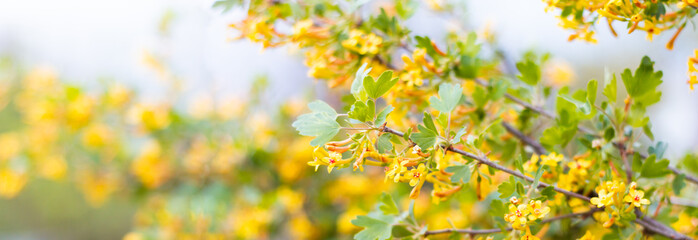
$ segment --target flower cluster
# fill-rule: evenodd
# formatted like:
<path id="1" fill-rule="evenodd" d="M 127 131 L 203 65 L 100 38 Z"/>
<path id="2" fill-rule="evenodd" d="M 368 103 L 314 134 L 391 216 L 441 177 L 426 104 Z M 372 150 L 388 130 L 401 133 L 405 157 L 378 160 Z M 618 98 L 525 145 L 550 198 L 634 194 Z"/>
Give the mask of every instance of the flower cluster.
<path id="1" fill-rule="evenodd" d="M 504 218 L 507 222 L 511 223 L 513 228 L 518 230 L 522 230 L 527 229 L 530 223 L 535 221 L 539 219 L 543 219 L 550 211 L 550 207 L 544 206 L 543 208 L 541 200 L 531 200 L 526 204 L 522 204 L 522 200 L 515 197 L 512 197 L 508 206 L 509 213 L 505 214 Z"/>
<path id="2" fill-rule="evenodd" d="M 576 32 L 569 37 L 569 40 L 580 39 L 591 42 L 596 42 L 594 36 L 594 27 L 595 23 L 605 20 L 614 35 L 616 34 L 612 24 L 616 21 L 626 23 L 628 27 L 628 34 L 638 30 L 645 31 L 649 40 L 663 31 L 671 29 L 676 29 L 674 36 L 667 44 L 667 48 L 672 49 L 674 42 L 683 29 L 687 21 L 695 14 L 696 2 L 688 0 L 653 1 L 603 0 L 544 0 L 548 5 L 548 9 L 561 9 L 559 17 L 563 28 L 571 29 Z M 674 10 L 669 12 L 668 8 Z"/>
<path id="3" fill-rule="evenodd" d="M 382 39 L 373 33 L 366 33 L 358 29 L 354 29 L 349 32 L 349 38 L 341 42 L 342 46 L 349 50 L 353 51 L 361 55 L 365 55 L 367 54 L 372 55 L 378 53 L 380 45 L 382 44 Z"/>
<path id="4" fill-rule="evenodd" d="M 611 226 L 618 221 L 622 214 L 630 212 L 635 207 L 639 208 L 645 205 L 649 205 L 650 201 L 644 197 L 644 191 L 637 189 L 637 184 L 633 181 L 627 188 L 624 182 L 617 180 L 613 181 L 607 181 L 596 187 L 595 191 L 597 192 L 598 196 L 590 199 L 590 202 L 598 208 L 605 208 L 606 214 L 602 215 L 604 220 L 603 226 L 607 228 Z"/>
<path id="5" fill-rule="evenodd" d="M 688 83 L 691 90 L 694 90 L 695 86 L 694 85 L 698 84 L 698 70 L 695 65 L 698 65 L 698 49 L 697 49 L 695 50 L 694 51 L 694 56 L 690 57 L 687 64 L 688 66 L 688 72 L 689 80 L 686 82 Z"/>

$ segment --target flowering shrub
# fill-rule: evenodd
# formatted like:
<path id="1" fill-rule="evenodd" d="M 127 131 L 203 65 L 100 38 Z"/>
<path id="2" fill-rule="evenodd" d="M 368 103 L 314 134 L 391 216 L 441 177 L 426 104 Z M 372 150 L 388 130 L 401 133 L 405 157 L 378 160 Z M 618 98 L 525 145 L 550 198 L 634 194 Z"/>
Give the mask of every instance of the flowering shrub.
<path id="1" fill-rule="evenodd" d="M 257 42 L 262 35 L 264 46 L 297 45 L 305 54 L 310 77 L 324 80 L 341 97 L 341 103 L 335 107 L 320 100 L 308 103 L 309 112 L 298 117 L 292 126 L 302 135 L 312 136 L 313 158 L 307 163 L 316 170 L 324 167 L 332 174 L 346 169 L 373 174 L 383 172 L 383 181 L 407 185 L 411 190 L 404 195 L 396 193 L 395 197 L 413 199 L 407 210 L 402 210 L 391 195 L 383 195 L 376 209 L 351 221 L 362 229 L 354 239 L 417 238 L 447 234 L 457 238 L 461 235 L 532 239 L 565 235 L 584 239 L 607 238 L 639 238 L 644 235 L 660 238 L 690 239 L 695 230 L 674 229 L 676 215 L 695 216 L 691 207 L 683 204 L 686 182 L 697 183 L 696 178 L 674 166 L 662 156 L 667 144 L 655 141 L 646 110 L 661 99 L 662 72 L 654 69 L 654 62 L 646 56 L 635 70 L 627 69 L 619 74 L 612 74 L 601 82 L 591 79 L 583 89 L 573 89 L 565 84 L 568 80 L 552 79 L 541 70 L 548 66 L 548 56 L 530 53 L 511 65 L 490 37 L 480 38 L 473 32 L 451 31 L 443 41 L 434 41 L 425 36 L 412 35 L 404 24 L 414 11 L 411 1 L 401 1 L 379 6 L 322 2 L 294 3 L 259 1 L 248 4 L 248 19 L 234 25 L 242 36 Z M 592 24 L 602 17 L 615 21 L 630 22 L 629 29 L 647 31 L 650 37 L 669 28 L 677 28 L 677 35 L 696 12 L 689 1 L 678 3 L 679 11 L 666 15 L 666 6 L 678 2 L 636 1 L 547 1 L 551 7 L 562 9 L 563 26 L 578 31 L 571 37 L 594 41 Z M 429 191 L 432 204 L 454 206 L 461 202 L 490 206 L 486 214 L 477 213 L 472 205 L 460 208 L 459 214 L 478 220 L 462 226 L 449 225 L 439 230 L 416 219 L 414 211 L 425 191 Z M 680 163 L 690 170 L 696 164 L 691 156 Z M 276 30 L 282 24 L 293 26 L 289 33 Z M 569 221 L 570 218 L 593 219 L 589 221 Z M 460 196 L 473 196 L 473 200 L 464 200 Z M 555 107 L 543 107 L 552 101 Z"/>
<path id="2" fill-rule="evenodd" d="M 94 90 L 60 81 L 56 73 L 43 69 L 25 70 L 5 59 L 0 66 L 0 119 L 8 125 L 0 128 L 0 197 L 13 198 L 36 178 L 70 182 L 80 189 L 88 203 L 97 208 L 117 196 L 137 199 L 139 206 L 132 229 L 123 239 L 321 239 L 334 238 L 375 239 L 556 239 L 690 239 L 698 237 L 698 212 L 695 197 L 698 184 L 698 157 L 691 155 L 670 161 L 663 156 L 668 144 L 655 140 L 647 109 L 661 100 L 662 75 L 649 57 L 631 61 L 638 66 L 599 80 L 588 80 L 581 89 L 572 86 L 569 67 L 554 61 L 546 54 L 527 52 L 515 62 L 498 47 L 491 33 L 478 34 L 464 30 L 454 30 L 438 41 L 412 33 L 407 23 L 419 3 L 406 0 L 372 3 L 323 1 L 221 0 L 213 6 L 225 10 L 244 7 L 247 17 L 230 25 L 237 37 L 261 44 L 264 48 L 281 47 L 297 48 L 308 68 L 308 76 L 328 87 L 328 98 L 308 102 L 293 100 L 271 110 L 263 96 L 265 79 L 255 81 L 247 99 L 233 98 L 225 100 L 205 98 L 183 101 L 178 77 L 154 54 L 146 54 L 144 63 L 158 74 L 170 94 L 161 102 L 146 102 L 133 89 L 110 81 Z M 593 40 L 594 25 L 600 18 L 627 22 L 629 31 L 642 30 L 651 36 L 674 27 L 677 36 L 696 13 L 694 1 L 561 1 L 546 1 L 550 7 L 560 9 L 562 25 L 575 31 L 570 39 Z M 427 1 L 433 12 L 448 17 L 460 17 L 455 2 Z M 698 53 L 688 61 L 689 85 L 697 84 Z"/>

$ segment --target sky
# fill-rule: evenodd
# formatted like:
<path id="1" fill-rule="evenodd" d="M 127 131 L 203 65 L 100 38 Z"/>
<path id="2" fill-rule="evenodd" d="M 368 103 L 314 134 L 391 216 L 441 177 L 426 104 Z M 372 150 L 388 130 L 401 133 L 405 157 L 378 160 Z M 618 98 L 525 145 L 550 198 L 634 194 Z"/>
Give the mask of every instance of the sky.
<path id="1" fill-rule="evenodd" d="M 220 98 L 232 97 L 245 98 L 252 80 L 259 76 L 268 76 L 272 102 L 305 95 L 315 81 L 307 77 L 305 67 L 297 51 L 284 48 L 262 50 L 261 46 L 244 41 L 231 40 L 235 35 L 227 25 L 245 16 L 241 10 L 224 13 L 211 8 L 212 0 L 133 0 L 111 1 L 77 0 L 0 0 L 0 54 L 10 54 L 16 57 L 26 66 L 47 66 L 52 68 L 66 80 L 88 85 L 95 84 L 102 78 L 109 78 L 141 89 L 143 99 L 154 100 L 166 94 L 160 90 L 163 82 L 154 81 L 157 75 L 142 64 L 143 52 L 156 52 L 167 56 L 167 63 L 179 77 L 186 80 L 183 87 L 187 94 L 193 96 L 211 94 Z M 545 4 L 538 0 L 496 0 L 482 1 L 466 1 L 468 22 L 457 22 L 438 16 L 427 10 L 419 10 L 407 24 L 418 34 L 428 35 L 436 39 L 450 28 L 465 26 L 480 30 L 487 26 L 496 33 L 499 43 L 512 57 L 530 49 L 551 53 L 557 60 L 569 62 L 575 71 L 578 85 L 593 77 L 603 82 L 603 71 L 620 72 L 626 68 L 636 69 L 642 56 L 649 55 L 656 63 L 656 68 L 664 71 L 662 102 L 649 109 L 656 139 L 669 143 L 668 156 L 675 159 L 698 146 L 698 93 L 691 92 L 686 84 L 686 61 L 698 44 L 698 31 L 687 27 L 678 40 L 673 51 L 663 48 L 673 32 L 665 33 L 648 42 L 644 33 L 625 34 L 620 31 L 617 38 L 612 36 L 607 28 L 600 27 L 598 33 L 599 44 L 566 41 L 570 32 L 558 27 L 554 12 L 545 12 Z M 175 13 L 169 37 L 158 34 L 158 25 L 162 16 L 169 12 Z M 616 30 L 625 28 L 618 23 Z"/>

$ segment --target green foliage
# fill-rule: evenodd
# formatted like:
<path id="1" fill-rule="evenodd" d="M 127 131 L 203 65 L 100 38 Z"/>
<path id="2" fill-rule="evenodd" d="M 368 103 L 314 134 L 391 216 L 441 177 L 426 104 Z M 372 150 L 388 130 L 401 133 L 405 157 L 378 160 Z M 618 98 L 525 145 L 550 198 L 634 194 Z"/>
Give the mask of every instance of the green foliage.
<path id="1" fill-rule="evenodd" d="M 390 152 L 393 148 L 393 146 L 390 140 L 391 136 L 390 134 L 384 134 L 380 136 L 376 142 L 376 149 L 381 153 L 386 153 Z"/>
<path id="2" fill-rule="evenodd" d="M 374 80 L 371 76 L 366 76 L 363 81 L 363 86 L 369 97 L 374 98 L 378 98 L 390 90 L 390 88 L 396 84 L 399 78 L 392 78 L 393 71 L 385 71 L 380 75 L 378 79 Z"/>
<path id="3" fill-rule="evenodd" d="M 357 71 L 355 75 L 354 81 L 352 83 L 350 91 L 356 100 L 361 101 L 365 101 L 368 97 L 366 92 L 363 87 L 363 81 L 371 70 L 371 68 L 366 69 L 367 64 L 363 64 Z"/>
<path id="4" fill-rule="evenodd" d="M 467 165 L 456 165 L 454 166 L 450 166 L 445 169 L 445 171 L 453 174 L 450 178 L 451 182 L 457 183 L 460 182 L 464 183 L 468 183 L 471 177 L 471 170 L 469 166 Z"/>
<path id="5" fill-rule="evenodd" d="M 520 80 L 529 85 L 536 85 L 539 81 L 541 77 L 541 71 L 540 67 L 537 63 L 530 59 L 525 59 L 525 60 L 517 63 L 516 66 L 520 73 L 521 74 L 517 76 Z"/>
<path id="6" fill-rule="evenodd" d="M 518 182 L 517 182 L 513 176 L 510 176 L 509 181 L 504 182 L 499 185 L 497 191 L 500 193 L 499 198 L 502 199 L 508 199 L 511 195 L 515 193 L 517 186 L 516 186 Z"/>
<path id="7" fill-rule="evenodd" d="M 657 156 L 655 155 L 651 155 L 643 162 L 641 170 L 641 176 L 647 178 L 654 178 L 663 177 L 669 174 L 671 170 L 668 170 L 669 162 L 666 158 L 656 162 Z"/>
<path id="8" fill-rule="evenodd" d="M 401 215 L 396 203 L 390 195 L 383 193 L 380 198 L 380 201 L 377 205 L 377 209 L 364 216 L 358 216 L 350 222 L 354 225 L 363 228 L 360 232 L 353 236 L 355 240 L 373 240 L 377 239 L 381 240 L 390 238 L 395 226 L 406 219 L 408 212 L 402 214 Z M 397 230 L 398 233 L 403 231 Z"/>
<path id="9" fill-rule="evenodd" d="M 464 96 L 463 91 L 460 84 L 455 84 L 455 85 L 448 83 L 444 83 L 439 86 L 439 90 L 438 92 L 439 98 L 432 96 L 429 100 L 431 107 L 443 113 L 447 113 L 453 111 L 459 103 Z"/>
<path id="10" fill-rule="evenodd" d="M 615 74 L 613 74 L 611 79 L 610 82 L 606 82 L 606 84 L 603 90 L 603 92 L 604 96 L 606 96 L 609 102 L 613 103 L 617 101 L 617 82 Z"/>
<path id="11" fill-rule="evenodd" d="M 296 121 L 291 125 L 302 135 L 309 136 L 317 137 L 311 141 L 311 146 L 317 146 L 322 145 L 332 139 L 340 130 L 340 125 L 336 122 L 337 112 L 330 106 L 319 99 L 308 104 L 308 106 L 312 112 L 306 114 L 300 115 Z"/>
<path id="12" fill-rule="evenodd" d="M 659 101 L 662 93 L 657 88 L 662 83 L 661 78 L 663 74 L 659 71 L 655 72 L 653 67 L 654 63 L 648 56 L 643 57 L 640 65 L 636 70 L 634 76 L 630 69 L 626 69 L 621 75 L 621 77 L 628 93 L 636 103 L 645 107 L 653 104 Z"/>
<path id="13" fill-rule="evenodd" d="M 357 218 L 351 221 L 352 225 L 365 228 L 355 235 L 354 234 L 354 239 L 359 240 L 373 240 L 380 239 L 378 240 L 389 239 L 391 236 L 392 228 L 391 224 L 382 220 L 377 219 L 366 216 L 357 216 Z"/>
<path id="14" fill-rule="evenodd" d="M 383 125 L 386 121 L 387 117 L 394 109 L 395 108 L 390 105 L 388 105 L 380 112 L 378 114 L 375 119 L 375 120 L 374 124 L 378 126 Z"/>
<path id="15" fill-rule="evenodd" d="M 368 122 L 373 121 L 373 120 L 375 113 L 375 104 L 372 99 L 371 101 L 370 99 L 365 103 L 360 101 L 356 101 L 351 107 L 349 112 L 347 113 L 350 118 L 358 120 L 362 122 Z"/>

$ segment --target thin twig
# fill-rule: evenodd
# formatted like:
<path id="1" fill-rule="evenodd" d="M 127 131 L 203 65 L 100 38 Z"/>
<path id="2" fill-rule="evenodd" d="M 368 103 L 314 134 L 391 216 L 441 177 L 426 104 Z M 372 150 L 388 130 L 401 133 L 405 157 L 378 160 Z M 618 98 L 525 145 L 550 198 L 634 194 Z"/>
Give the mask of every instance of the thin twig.
<path id="1" fill-rule="evenodd" d="M 425 237 L 431 235 L 441 234 L 454 232 L 472 235 L 486 234 L 497 233 L 503 230 L 498 228 L 496 229 L 447 229 L 427 231 L 424 234 Z M 543 220 L 540 224 L 543 224 L 564 219 L 578 217 L 585 217 L 594 213 L 602 210 L 598 208 L 594 208 L 584 212 L 573 213 L 562 215 L 557 216 Z M 504 230 L 509 231 L 513 230 L 513 227 L 509 227 Z"/>

